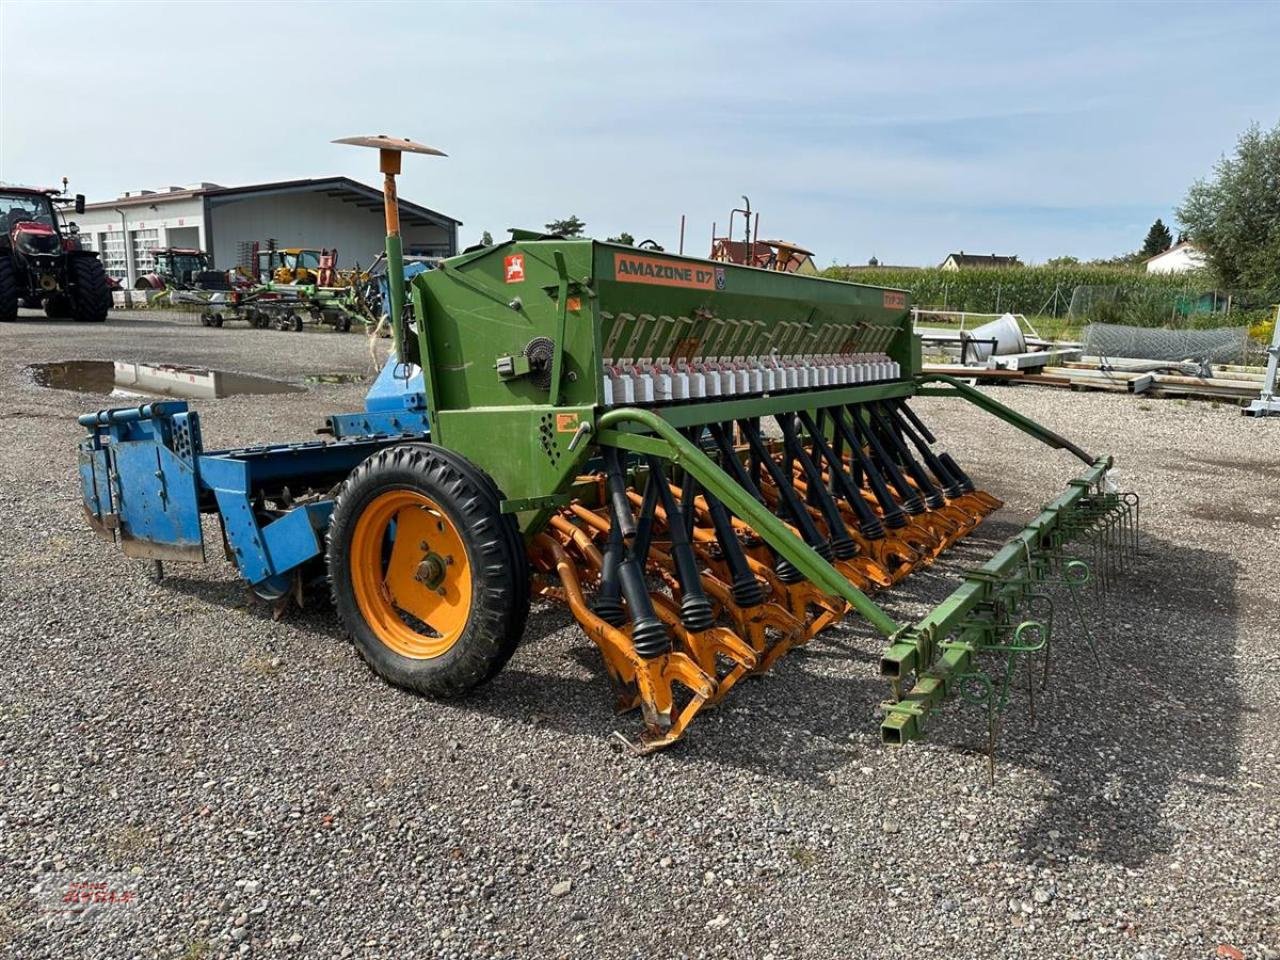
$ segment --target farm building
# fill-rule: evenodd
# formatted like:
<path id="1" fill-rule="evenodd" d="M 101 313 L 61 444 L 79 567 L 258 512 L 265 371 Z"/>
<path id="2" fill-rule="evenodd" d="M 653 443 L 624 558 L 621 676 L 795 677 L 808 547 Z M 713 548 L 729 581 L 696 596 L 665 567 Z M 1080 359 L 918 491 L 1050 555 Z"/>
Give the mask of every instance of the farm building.
<path id="1" fill-rule="evenodd" d="M 166 247 L 198 248 L 209 253 L 215 266 L 221 270 L 248 263 L 253 245 L 273 238 L 280 247 L 337 248 L 340 266 L 368 265 L 382 249 L 385 235 L 382 191 L 346 177 L 330 177 L 226 187 L 211 183 L 129 192 L 114 200 L 87 204 L 85 213 L 74 217 L 86 247 L 99 252 L 108 274 L 132 287 L 137 277 L 152 270 L 151 250 Z M 404 250 L 408 255 L 447 256 L 457 253 L 457 231 L 460 221 L 401 198 L 400 205 Z"/>
<path id="2" fill-rule="evenodd" d="M 952 271 L 959 270 L 963 268 L 1010 268 L 1023 266 L 1017 256 L 983 255 L 966 254 L 963 250 L 956 253 L 952 253 L 939 265 L 941 269 Z"/>
<path id="3" fill-rule="evenodd" d="M 1160 274 L 1177 274 L 1190 272 L 1202 269 L 1208 264 L 1203 252 L 1192 243 L 1184 241 L 1146 260 L 1145 265 L 1147 273 Z"/>
<path id="4" fill-rule="evenodd" d="M 774 240 L 735 241 L 728 238 L 714 238 L 709 260 L 741 264 L 772 270 L 813 275 L 819 273 L 811 252 L 788 241 Z"/>

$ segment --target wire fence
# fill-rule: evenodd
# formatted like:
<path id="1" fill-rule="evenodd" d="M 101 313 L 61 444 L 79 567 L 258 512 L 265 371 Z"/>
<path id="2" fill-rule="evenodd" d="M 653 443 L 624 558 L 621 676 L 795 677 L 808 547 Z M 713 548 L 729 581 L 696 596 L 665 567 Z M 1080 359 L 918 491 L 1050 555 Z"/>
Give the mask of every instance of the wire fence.
<path id="1" fill-rule="evenodd" d="M 1191 360 L 1200 363 L 1232 363 L 1245 361 L 1249 350 L 1249 336 L 1247 327 L 1221 327 L 1209 329 L 1174 329 L 1092 323 L 1085 327 L 1083 338 L 1083 352 L 1090 356 L 1132 358 L 1176 362 Z"/>

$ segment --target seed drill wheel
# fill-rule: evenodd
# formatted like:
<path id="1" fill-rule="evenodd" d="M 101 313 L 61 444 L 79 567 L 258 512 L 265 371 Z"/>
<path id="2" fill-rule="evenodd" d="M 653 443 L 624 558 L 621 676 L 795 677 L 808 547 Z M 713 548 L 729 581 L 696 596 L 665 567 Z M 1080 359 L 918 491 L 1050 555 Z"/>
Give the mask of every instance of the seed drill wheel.
<path id="1" fill-rule="evenodd" d="M 444 697 L 462 694 L 493 677 L 510 657 L 524 629 L 529 607 L 529 572 L 525 550 L 513 517 L 499 512 L 500 495 L 492 480 L 460 456 L 424 442 L 388 448 L 372 456 L 353 471 L 339 492 L 329 531 L 328 560 L 334 603 L 358 652 L 380 676 L 399 687 Z"/>

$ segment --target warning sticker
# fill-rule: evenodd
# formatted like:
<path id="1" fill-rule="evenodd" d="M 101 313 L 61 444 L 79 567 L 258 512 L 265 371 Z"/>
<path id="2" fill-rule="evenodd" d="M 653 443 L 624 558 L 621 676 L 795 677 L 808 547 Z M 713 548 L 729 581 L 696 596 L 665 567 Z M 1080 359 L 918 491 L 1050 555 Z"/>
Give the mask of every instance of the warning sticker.
<path id="1" fill-rule="evenodd" d="M 907 305 L 907 297 L 905 293 L 896 291 L 883 291 L 883 306 L 887 309 L 905 309 Z"/>
<path id="2" fill-rule="evenodd" d="M 505 257 L 504 264 L 505 279 L 506 283 L 512 283 L 523 282 L 525 278 L 524 265 L 524 258 L 523 254 L 517 253 Z"/>
<path id="3" fill-rule="evenodd" d="M 716 289 L 716 277 L 715 268 L 662 258 L 615 252 L 615 280 L 626 282 L 701 289 Z"/>
<path id="4" fill-rule="evenodd" d="M 575 433 L 579 426 L 579 414 L 556 414 L 556 430 L 560 433 Z"/>

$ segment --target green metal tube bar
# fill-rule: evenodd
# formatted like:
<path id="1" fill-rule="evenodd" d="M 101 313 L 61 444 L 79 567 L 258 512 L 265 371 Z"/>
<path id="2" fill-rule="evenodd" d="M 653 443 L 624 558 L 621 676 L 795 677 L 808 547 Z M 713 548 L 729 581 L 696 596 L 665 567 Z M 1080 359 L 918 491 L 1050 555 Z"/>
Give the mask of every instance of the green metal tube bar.
<path id="1" fill-rule="evenodd" d="M 847 601 L 884 636 L 893 637 L 901 627 L 865 594 L 853 586 L 811 548 L 788 530 L 780 520 L 739 486 L 699 449 L 659 416 L 650 411 L 634 408 L 615 408 L 602 415 L 597 424 L 597 443 L 659 455 L 686 469 L 715 496 L 721 500 L 812 582 L 826 591 Z M 651 438 L 617 432 L 615 428 L 624 423 L 638 424 L 651 430 L 663 442 L 661 447 Z"/>
<path id="2" fill-rule="evenodd" d="M 1055 449 L 1065 449 L 1091 467 L 1096 459 L 1070 441 L 956 378 L 942 374 L 923 374 L 916 378 L 917 385 L 933 382 L 945 383 L 954 391 L 977 406 Z M 946 396 L 946 391 L 916 390 L 919 396 Z"/>

